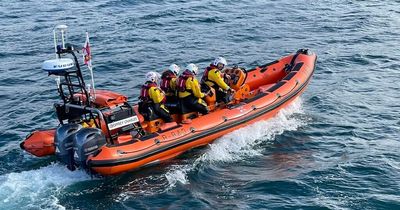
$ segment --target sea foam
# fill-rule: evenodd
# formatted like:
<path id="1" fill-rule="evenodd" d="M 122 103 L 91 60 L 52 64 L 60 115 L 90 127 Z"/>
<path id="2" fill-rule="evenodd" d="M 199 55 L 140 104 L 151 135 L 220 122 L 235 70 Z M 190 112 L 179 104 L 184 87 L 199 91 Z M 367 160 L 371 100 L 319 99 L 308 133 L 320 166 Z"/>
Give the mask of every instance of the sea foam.
<path id="1" fill-rule="evenodd" d="M 165 178 L 169 181 L 169 188 L 173 188 L 178 183 L 185 184 L 189 184 L 188 173 L 196 169 L 197 167 L 209 164 L 214 164 L 224 162 L 232 162 L 242 160 L 247 157 L 253 157 L 262 154 L 263 148 L 261 147 L 257 147 L 257 145 L 264 144 L 273 141 L 276 135 L 279 135 L 286 131 L 296 130 L 299 127 L 307 123 L 304 120 L 293 117 L 293 114 L 300 114 L 304 113 L 302 106 L 301 98 L 298 98 L 287 107 L 279 111 L 279 113 L 274 117 L 265 121 L 260 121 L 253 124 L 237 130 L 223 136 L 210 145 L 205 153 L 195 160 L 193 164 L 183 165 L 175 165 L 165 174 Z"/>
<path id="2" fill-rule="evenodd" d="M 0 207 L 6 209 L 13 209 L 16 207 L 24 209 L 65 209 L 61 204 L 60 206 L 57 196 L 61 190 L 68 186 L 78 182 L 91 179 L 91 177 L 83 171 L 69 171 L 65 166 L 55 163 L 54 164 L 34 170 L 25 171 L 17 173 L 11 173 L 0 176 Z"/>

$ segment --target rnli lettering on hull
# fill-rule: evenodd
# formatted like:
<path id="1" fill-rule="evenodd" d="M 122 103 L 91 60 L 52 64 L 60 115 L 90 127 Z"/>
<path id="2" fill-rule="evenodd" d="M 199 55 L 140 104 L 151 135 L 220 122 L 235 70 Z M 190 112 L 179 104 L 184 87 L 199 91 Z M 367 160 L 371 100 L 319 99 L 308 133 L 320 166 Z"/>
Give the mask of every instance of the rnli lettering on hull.
<path id="1" fill-rule="evenodd" d="M 112 130 L 123 127 L 124 126 L 138 122 L 139 122 L 139 120 L 137 116 L 134 116 L 121 120 L 114 122 L 108 124 L 109 129 Z"/>
<path id="2" fill-rule="evenodd" d="M 179 129 L 175 131 L 170 132 L 168 135 L 163 135 L 161 136 L 163 139 L 164 140 L 175 138 L 177 138 L 183 136 L 188 133 L 186 130 L 187 129 L 182 128 L 180 129 Z"/>

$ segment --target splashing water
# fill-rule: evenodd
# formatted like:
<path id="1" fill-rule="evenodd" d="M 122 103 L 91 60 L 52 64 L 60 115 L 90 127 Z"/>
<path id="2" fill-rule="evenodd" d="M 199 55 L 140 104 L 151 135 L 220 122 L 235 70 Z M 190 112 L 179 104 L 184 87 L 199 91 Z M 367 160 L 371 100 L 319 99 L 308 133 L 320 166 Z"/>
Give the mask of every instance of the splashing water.
<path id="1" fill-rule="evenodd" d="M 18 206 L 18 208 L 31 209 L 66 209 L 58 203 L 58 199 L 55 195 L 63 189 L 68 186 L 81 181 L 90 180 L 90 176 L 83 171 L 69 171 L 65 166 L 58 164 L 51 164 L 51 165 L 34 170 L 19 172 L 21 173 L 11 173 L 0 176 L 0 209 L 12 209 Z"/>
<path id="2" fill-rule="evenodd" d="M 177 183 L 188 184 L 189 182 L 187 174 L 191 171 L 195 170 L 198 167 L 205 164 L 211 164 L 223 162 L 232 162 L 240 160 L 246 157 L 253 157 L 261 154 L 263 148 L 257 148 L 256 146 L 266 142 L 272 141 L 276 135 L 279 135 L 286 131 L 290 131 L 295 130 L 306 123 L 306 121 L 293 117 L 293 114 L 303 114 L 302 106 L 302 102 L 300 98 L 298 98 L 287 107 L 283 109 L 274 117 L 266 121 L 261 121 L 235 131 L 223 136 L 215 141 L 214 143 L 209 145 L 208 151 L 198 158 L 192 164 L 181 166 L 173 166 L 165 175 L 166 179 L 168 180 L 170 189 L 176 186 Z"/>
<path id="3" fill-rule="evenodd" d="M 185 165 L 171 165 L 169 171 L 163 175 L 166 179 L 168 183 L 167 188 L 161 191 L 172 189 L 178 183 L 185 184 L 189 184 L 188 174 L 200 166 L 214 164 L 224 162 L 232 162 L 241 160 L 247 157 L 253 157 L 261 154 L 263 148 L 257 147 L 257 145 L 273 140 L 275 136 L 287 131 L 294 130 L 305 124 L 305 121 L 293 117 L 293 113 L 303 113 L 301 106 L 301 100 L 297 99 L 288 107 L 282 110 L 272 119 L 265 121 L 261 121 L 246 127 L 237 130 L 218 139 L 213 144 L 209 145 L 209 149 L 192 163 Z M 55 209 L 66 209 L 59 202 L 58 197 L 66 187 L 82 181 L 90 180 L 92 178 L 83 171 L 77 171 L 71 172 L 65 166 L 57 164 L 53 164 L 36 170 L 26 171 L 18 173 L 11 173 L 0 176 L 0 208 L 10 209 L 16 206 L 26 208 Z M 118 197 L 124 199 L 136 193 L 129 192 L 125 192 Z M 144 193 L 142 188 L 140 194 Z"/>

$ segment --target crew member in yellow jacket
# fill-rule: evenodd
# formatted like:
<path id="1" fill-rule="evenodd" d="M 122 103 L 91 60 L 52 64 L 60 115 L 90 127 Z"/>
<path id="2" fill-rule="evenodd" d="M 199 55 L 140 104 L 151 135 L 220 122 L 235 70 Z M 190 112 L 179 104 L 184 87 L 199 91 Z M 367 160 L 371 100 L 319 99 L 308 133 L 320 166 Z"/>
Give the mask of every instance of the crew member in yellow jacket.
<path id="1" fill-rule="evenodd" d="M 142 86 L 140 96 L 139 111 L 144 117 L 148 121 L 156 119 L 159 117 L 163 119 L 166 122 L 172 122 L 172 119 L 169 113 L 169 111 L 165 106 L 165 99 L 166 101 L 165 93 L 157 86 L 157 82 L 160 76 L 157 72 L 148 72 L 146 75 L 146 83 Z"/>
<path id="2" fill-rule="evenodd" d="M 178 91 L 178 96 L 180 100 L 183 107 L 181 112 L 197 111 L 204 115 L 208 113 L 209 111 L 205 102 L 202 98 L 206 95 L 201 92 L 200 84 L 199 83 L 195 76 L 197 75 L 198 71 L 198 67 L 192 63 L 187 66 L 185 71 L 179 76 L 177 84 Z"/>
<path id="3" fill-rule="evenodd" d="M 167 70 L 163 72 L 161 78 L 160 87 L 164 92 L 166 96 L 166 102 L 165 104 L 169 110 L 171 114 L 175 114 L 179 111 L 178 106 L 178 98 L 177 94 L 176 81 L 179 74 L 180 68 L 179 66 L 175 64 L 171 64 Z"/>
<path id="4" fill-rule="evenodd" d="M 227 103 L 230 101 L 228 92 L 234 92 L 234 90 L 229 87 L 225 82 L 221 74 L 221 72 L 227 64 L 226 60 L 222 57 L 219 57 L 215 59 L 213 63 L 211 63 L 209 67 L 207 67 L 203 75 L 202 80 L 202 85 L 203 89 L 207 89 L 203 87 L 215 88 L 217 102 L 222 102 L 220 101 Z"/>

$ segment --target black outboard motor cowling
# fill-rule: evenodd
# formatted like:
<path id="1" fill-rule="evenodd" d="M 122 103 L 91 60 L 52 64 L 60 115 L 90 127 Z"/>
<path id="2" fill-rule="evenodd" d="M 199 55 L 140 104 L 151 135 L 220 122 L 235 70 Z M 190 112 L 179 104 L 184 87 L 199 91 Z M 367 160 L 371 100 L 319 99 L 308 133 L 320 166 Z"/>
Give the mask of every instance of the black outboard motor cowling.
<path id="1" fill-rule="evenodd" d="M 81 125 L 77 124 L 64 124 L 59 126 L 56 130 L 55 137 L 55 145 L 56 149 L 55 153 L 58 160 L 63 163 L 67 165 L 67 166 L 70 170 L 74 170 L 73 155 L 73 141 L 75 133 L 79 131 L 82 127 Z"/>
<path id="2" fill-rule="evenodd" d="M 101 130 L 97 128 L 84 128 L 77 132 L 74 136 L 73 143 L 74 161 L 76 165 L 83 168 L 87 168 L 86 162 L 89 155 L 94 154 L 99 151 L 102 146 L 106 144 L 106 138 L 102 131 L 103 130 Z"/>

